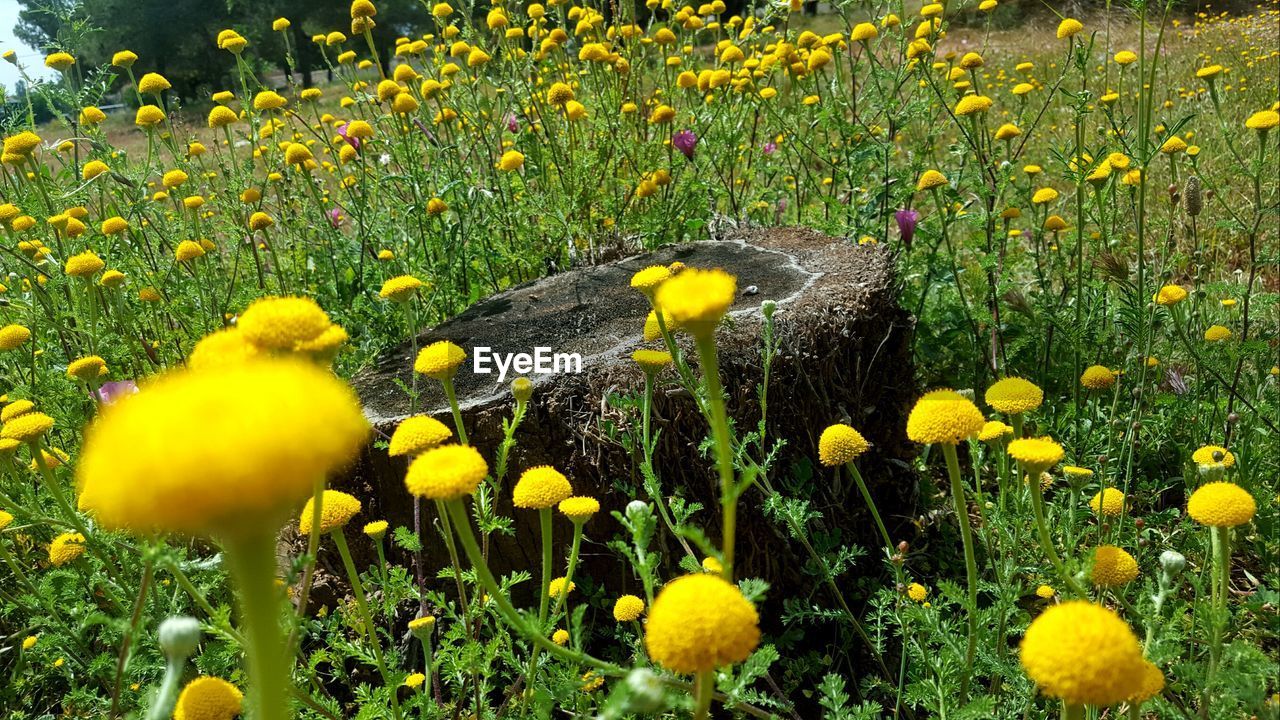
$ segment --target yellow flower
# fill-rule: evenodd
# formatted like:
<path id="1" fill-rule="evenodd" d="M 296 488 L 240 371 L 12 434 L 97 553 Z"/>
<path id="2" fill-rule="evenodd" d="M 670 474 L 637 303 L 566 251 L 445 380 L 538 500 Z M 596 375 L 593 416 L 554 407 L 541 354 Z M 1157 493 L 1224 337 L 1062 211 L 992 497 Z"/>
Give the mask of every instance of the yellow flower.
<path id="1" fill-rule="evenodd" d="M 0 410 L 0 422 L 7 423 L 15 418 L 33 411 L 35 409 L 35 405 L 32 401 L 24 399 L 20 399 L 9 403 Z"/>
<path id="2" fill-rule="evenodd" d="M 435 616 L 426 615 L 411 620 L 408 624 L 409 629 L 416 634 L 426 632 L 428 635 L 436 622 Z"/>
<path id="3" fill-rule="evenodd" d="M 112 66 L 123 68 L 128 68 L 132 66 L 138 58 L 136 54 L 129 50 L 122 50 L 113 54 L 111 61 Z"/>
<path id="4" fill-rule="evenodd" d="M 1110 517 L 1119 517 L 1124 511 L 1125 496 L 1120 490 L 1108 487 L 1096 494 L 1090 501 L 1090 507 L 1095 514 Z"/>
<path id="5" fill-rule="evenodd" d="M 85 537 L 79 533 L 63 533 L 54 538 L 48 549 L 48 559 L 53 566 L 58 567 L 75 560 L 85 552 Z"/>
<path id="6" fill-rule="evenodd" d="M 983 426 L 977 436 L 980 441 L 987 442 L 997 441 L 1013 434 L 1014 430 L 1011 426 L 999 421 L 987 421 Z"/>
<path id="7" fill-rule="evenodd" d="M 1019 136 L 1023 133 L 1017 126 L 1011 123 L 1005 123 L 998 128 L 995 134 L 995 138 L 998 140 L 1008 140 Z"/>
<path id="8" fill-rule="evenodd" d="M 414 370 L 431 378 L 442 381 L 451 379 L 456 373 L 458 368 L 466 359 L 466 355 L 462 348 L 448 341 L 438 341 L 422 349 L 415 360 Z"/>
<path id="9" fill-rule="evenodd" d="M 186 685 L 179 696 L 174 709 L 173 720 L 230 720 L 241 714 L 243 697 L 240 690 L 224 680 L 210 676 L 201 676 Z"/>
<path id="10" fill-rule="evenodd" d="M 525 160 L 525 156 L 517 150 L 512 149 L 506 151 L 500 158 L 498 166 L 502 171 L 511 172 L 518 170 L 523 166 Z"/>
<path id="11" fill-rule="evenodd" d="M 912 582 L 907 588 L 907 594 L 909 598 L 915 602 L 920 603 L 924 602 L 928 595 L 928 591 L 926 587 L 918 583 Z"/>
<path id="12" fill-rule="evenodd" d="M 949 182 L 943 174 L 936 170 L 926 170 L 920 177 L 917 184 L 917 190 L 920 191 L 930 190 L 947 184 Z"/>
<path id="13" fill-rule="evenodd" d="M 638 596 L 627 594 L 619 597 L 615 602 L 613 608 L 613 616 L 617 622 L 629 622 L 637 620 L 645 611 L 645 601 Z"/>
<path id="14" fill-rule="evenodd" d="M 1030 381 L 1017 377 L 1009 377 L 998 381 L 988 388 L 985 394 L 985 402 L 994 409 L 1007 415 L 1017 415 L 1032 411 L 1040 407 L 1043 401 L 1044 394 L 1042 389 Z"/>
<path id="15" fill-rule="evenodd" d="M 907 434 L 910 439 L 921 444 L 946 444 L 955 445 L 975 435 L 983 428 L 985 421 L 980 411 L 971 401 L 955 391 L 947 389 L 938 389 L 927 393 L 917 400 L 909 416 L 907 424 Z"/>
<path id="16" fill-rule="evenodd" d="M 296 351 L 301 344 L 318 339 L 331 325 L 328 315 L 310 298 L 289 296 L 283 297 L 270 296 L 255 301 L 238 317 L 237 326 L 248 341 L 266 351 L 289 352 Z"/>
<path id="17" fill-rule="evenodd" d="M 1256 501 L 1247 491 L 1233 483 L 1221 481 L 1205 484 L 1196 490 L 1188 500 L 1187 510 L 1192 519 L 1203 525 L 1213 527 L 1233 527 L 1247 523 L 1252 519 L 1256 511 Z"/>
<path id="18" fill-rule="evenodd" d="M 1185 141 L 1175 135 L 1167 139 L 1161 146 L 1160 151 L 1165 154 L 1173 154 L 1184 151 L 1188 148 Z"/>
<path id="19" fill-rule="evenodd" d="M 1113 58 L 1116 63 L 1123 66 L 1131 64 L 1138 60 L 1138 56 L 1133 51 L 1124 50 L 1116 53 Z"/>
<path id="20" fill-rule="evenodd" d="M 365 535 L 375 540 L 379 540 L 384 537 L 389 527 L 389 523 L 385 520 L 377 520 L 365 524 L 362 531 Z M 412 621 L 409 626 L 412 630 Z"/>
<path id="21" fill-rule="evenodd" d="M 1196 77 L 1202 79 L 1211 79 L 1222 73 L 1224 69 L 1220 64 L 1213 64 L 1197 69 L 1196 73 Z"/>
<path id="22" fill-rule="evenodd" d="M 65 272 L 68 276 L 82 278 L 90 277 L 104 268 L 106 263 L 90 249 L 67 258 L 65 266 Z"/>
<path id="23" fill-rule="evenodd" d="M 1040 599 L 1050 599 L 1056 595 L 1055 589 L 1051 586 L 1045 584 L 1041 584 L 1036 588 L 1035 593 Z"/>
<path id="24" fill-rule="evenodd" d="M 1020 660 L 1025 671 L 1045 695 L 1076 705 L 1108 706 L 1129 699 L 1138 688 L 1144 660 L 1139 642 L 1128 625 L 1112 611 L 1087 601 L 1070 601 L 1050 607 L 1031 623 L 1021 643 Z"/>
<path id="25" fill-rule="evenodd" d="M 1102 545 L 1095 549 L 1090 577 L 1094 585 L 1105 587 L 1115 587 L 1126 584 L 1136 578 L 1139 572 L 1136 560 L 1126 551 L 1118 547 L 1110 545 Z"/>
<path id="26" fill-rule="evenodd" d="M 1165 685 L 1165 679 L 1161 670 L 1154 664 L 1148 661 L 1144 661 L 1142 674 L 1139 683 L 1139 688 L 1129 700 L 1132 705 L 1140 705 L 1161 693 Z"/>
<path id="27" fill-rule="evenodd" d="M 0 510 L 0 530 L 3 530 L 11 524 L 14 518 L 13 515 L 3 510 Z"/>
<path id="28" fill-rule="evenodd" d="M 107 373 L 107 366 L 104 359 L 96 355 L 92 355 L 77 359 L 69 364 L 66 373 L 68 378 L 81 380 L 85 382 L 90 382 Z"/>
<path id="29" fill-rule="evenodd" d="M 64 72 L 77 62 L 74 57 L 65 52 L 56 52 L 46 56 L 44 63 L 46 67 L 62 72 Z"/>
<path id="30" fill-rule="evenodd" d="M 267 90 L 256 94 L 253 101 L 254 108 L 259 111 L 273 110 L 282 108 L 287 105 L 287 100 L 273 91 Z"/>
<path id="31" fill-rule="evenodd" d="M 22 645 L 23 650 L 29 651 L 37 644 L 39 637 L 38 635 L 32 635 L 24 638 Z"/>
<path id="32" fill-rule="evenodd" d="M 384 282 L 379 293 L 380 297 L 397 303 L 404 303 L 411 299 L 422 285 L 422 281 L 411 275 L 401 275 L 389 279 Z"/>
<path id="33" fill-rule="evenodd" d="M 645 644 L 651 658 L 664 668 L 680 674 L 700 673 L 745 660 L 758 645 L 760 636 L 757 611 L 736 587 L 717 575 L 696 574 L 681 577 L 664 586 L 650 609 L 645 631 Z"/>
<path id="34" fill-rule="evenodd" d="M 412 673 L 404 680 L 403 685 L 411 689 L 416 689 L 420 687 L 424 684 L 426 677 L 424 673 Z"/>
<path id="35" fill-rule="evenodd" d="M 25 413 L 6 421 L 0 431 L 0 439 L 9 439 L 24 443 L 33 443 L 45 435 L 53 426 L 54 422 L 52 418 L 44 413 L 31 411 Z"/>
<path id="36" fill-rule="evenodd" d="M 156 73 L 145 73 L 138 83 L 138 89 L 140 93 L 147 94 L 159 94 L 171 88 L 170 82 L 160 74 Z"/>
<path id="37" fill-rule="evenodd" d="M 243 363 L 258 356 L 260 352 L 257 346 L 253 344 L 235 327 L 219 330 L 204 337 L 197 343 L 188 357 L 188 367 L 197 370 Z"/>
<path id="38" fill-rule="evenodd" d="M 513 503 L 515 507 L 527 509 L 544 509 L 549 508 L 569 497 L 572 493 L 571 485 L 565 476 L 553 468 L 545 465 L 528 469 L 522 474 L 513 490 Z"/>
<path id="39" fill-rule="evenodd" d="M 566 645 L 571 637 L 565 629 L 557 629 L 552 636 L 552 641 L 556 644 L 562 646 Z"/>
<path id="40" fill-rule="evenodd" d="M 1275 110 L 1264 110 L 1252 114 L 1245 122 L 1246 127 L 1263 133 L 1277 127 L 1280 123 L 1280 113 Z"/>
<path id="41" fill-rule="evenodd" d="M 239 120 L 239 116 L 231 109 L 222 105 L 218 105 L 211 109 L 208 115 L 207 123 L 210 128 L 221 128 L 235 123 Z"/>
<path id="42" fill-rule="evenodd" d="M 417 455 L 440 445 L 452 437 L 452 431 L 441 422 L 427 415 L 417 415 L 405 419 L 396 428 L 389 443 L 388 454 L 393 457 Z"/>
<path id="43" fill-rule="evenodd" d="M 410 465 L 404 482 L 410 494 L 429 499 L 449 500 L 456 499 L 472 494 L 488 473 L 488 467 L 484 459 L 476 449 L 468 445 L 447 444 L 431 449 L 418 456 Z"/>
<path id="44" fill-rule="evenodd" d="M 14 324 L 10 324 L 0 328 L 0 351 L 11 351 L 23 345 L 31 336 L 31 331 L 25 326 Z"/>
<path id="45" fill-rule="evenodd" d="M 1058 199 L 1059 195 L 1058 191 L 1054 188 L 1047 187 L 1038 189 L 1033 195 L 1032 200 L 1032 204 L 1045 204 L 1050 203 Z"/>
<path id="46" fill-rule="evenodd" d="M 324 490 L 321 511 L 320 533 L 326 533 L 344 527 L 362 508 L 360 501 L 352 495 L 343 492 L 331 490 Z M 306 535 L 311 533 L 313 527 L 312 522 L 314 511 L 314 496 L 309 498 L 299 516 L 299 533 Z"/>
<path id="47" fill-rule="evenodd" d="M 576 584 L 564 577 L 556 577 L 549 583 L 548 594 L 550 598 L 559 598 L 562 593 L 566 594 L 571 594 L 576 588 Z"/>
<path id="48" fill-rule="evenodd" d="M 1181 287 L 1176 285 L 1165 285 L 1153 296 L 1153 301 L 1162 306 L 1172 306 L 1184 300 L 1188 295 L 1187 291 Z"/>
<path id="49" fill-rule="evenodd" d="M 575 523 L 579 524 L 584 523 L 600 510 L 600 504 L 595 498 L 580 496 L 574 496 L 562 500 L 557 506 L 559 511 Z"/>
<path id="50" fill-rule="evenodd" d="M 819 457 L 822 464 L 828 467 L 840 466 L 851 462 L 869 449 L 869 444 L 857 430 L 845 424 L 833 424 L 825 429 L 819 438 Z"/>
<path id="51" fill-rule="evenodd" d="M 1235 457 L 1230 451 L 1223 447 L 1214 445 L 1207 445 L 1199 448 L 1192 454 L 1192 460 L 1199 465 L 1205 465 L 1220 464 L 1228 468 L 1234 466 L 1235 462 Z"/>
<path id="52" fill-rule="evenodd" d="M 548 102 L 553 105 L 562 106 L 568 102 L 576 98 L 572 89 L 568 84 L 561 82 L 554 82 L 548 90 L 547 96 Z"/>
<path id="53" fill-rule="evenodd" d="M 257 231 L 264 230 L 273 226 L 275 222 L 273 218 L 265 212 L 257 211 L 250 216 L 248 227 L 253 231 Z"/>
<path id="54" fill-rule="evenodd" d="M 667 351 L 644 349 L 638 349 L 632 353 L 632 360 L 647 374 L 655 375 L 673 362 L 672 355 Z"/>
<path id="55" fill-rule="evenodd" d="M 1034 476 L 1047 470 L 1061 460 L 1064 454 L 1063 447 L 1046 436 L 1042 438 L 1026 438 L 1016 439 L 1010 442 L 1007 450 L 1010 457 L 1025 465 L 1027 474 Z"/>
<path id="56" fill-rule="evenodd" d="M 83 166 L 81 176 L 83 180 L 87 181 L 99 176 L 109 171 L 109 167 L 103 162 L 99 160 L 91 160 Z"/>
<path id="57" fill-rule="evenodd" d="M 1044 230 L 1051 232 L 1056 232 L 1061 231 L 1067 228 L 1067 223 L 1063 218 L 1055 214 L 1047 217 L 1043 226 Z"/>
<path id="58" fill-rule="evenodd" d="M 311 494 L 315 481 L 350 463 L 365 444 L 369 430 L 353 390 L 326 370 L 295 360 L 260 360 L 195 371 L 173 371 L 150 383 L 145 390 L 107 407 L 89 429 L 77 469 L 80 508 L 95 515 L 104 527 L 139 531 L 158 530 L 198 535 L 233 533 L 241 529 L 256 531 L 283 517 Z M 181 433 L 197 432 L 201 439 L 188 442 Z"/>
<path id="59" fill-rule="evenodd" d="M 1082 374 L 1080 380 L 1081 384 L 1085 387 L 1092 390 L 1100 390 L 1112 387 L 1116 381 L 1116 373 L 1104 366 L 1098 365 L 1094 365 L 1087 368 Z"/>
<path id="60" fill-rule="evenodd" d="M 990 109 L 992 105 L 992 100 L 988 97 L 980 95 L 965 95 L 958 103 L 954 111 L 957 116 L 966 116 L 984 112 Z"/>
<path id="61" fill-rule="evenodd" d="M 184 240 L 178 244 L 175 250 L 175 259 L 179 262 L 187 262 L 196 259 L 205 255 L 205 250 L 199 243 L 189 240 Z"/>
<path id="62" fill-rule="evenodd" d="M 704 338 L 710 337 L 734 300 L 737 286 L 735 277 L 721 269 L 702 270 L 689 268 L 659 285 L 655 298 L 655 304 L 672 317 L 679 326 L 697 337 Z"/>
<path id="63" fill-rule="evenodd" d="M 154 105 L 143 105 L 136 110 L 135 119 L 135 125 L 140 127 L 149 128 L 159 124 L 165 120 L 166 116 L 163 110 Z"/>
<path id="64" fill-rule="evenodd" d="M 1077 34 L 1083 30 L 1083 25 L 1077 20 L 1070 18 L 1065 18 L 1059 23 L 1056 33 L 1057 39 L 1063 39 L 1071 37 Z"/>
<path id="65" fill-rule="evenodd" d="M 856 24 L 850 35 L 850 39 L 855 42 L 865 42 L 874 39 L 878 36 L 878 31 L 874 24 L 866 22 Z"/>
<path id="66" fill-rule="evenodd" d="M 1215 324 L 1206 329 L 1204 333 L 1204 339 L 1209 342 L 1219 342 L 1231 339 L 1232 333 L 1230 329 L 1224 326 Z"/>
<path id="67" fill-rule="evenodd" d="M 292 24 L 291 21 L 284 17 L 280 17 L 273 21 L 272 26 L 273 31 L 282 32 L 290 28 Z"/>
<path id="68" fill-rule="evenodd" d="M 673 274 L 668 267 L 660 265 L 655 265 L 644 268 L 632 275 L 629 286 L 651 297 L 662 283 L 671 278 Z"/>

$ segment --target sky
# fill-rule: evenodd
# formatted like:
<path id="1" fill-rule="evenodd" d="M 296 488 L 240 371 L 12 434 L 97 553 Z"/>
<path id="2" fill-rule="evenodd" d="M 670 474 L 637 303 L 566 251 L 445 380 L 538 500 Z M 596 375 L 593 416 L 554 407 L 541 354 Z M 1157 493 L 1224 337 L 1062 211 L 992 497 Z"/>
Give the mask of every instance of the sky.
<path id="1" fill-rule="evenodd" d="M 21 63 L 31 77 L 48 77 L 54 73 L 43 66 L 43 55 L 35 50 L 20 43 L 13 33 L 13 28 L 16 24 L 20 7 L 17 0 L 0 0 L 0 52 L 11 49 L 15 50 Z M 0 85 L 4 85 L 7 90 L 11 92 L 20 78 L 17 68 L 7 62 L 0 61 Z"/>

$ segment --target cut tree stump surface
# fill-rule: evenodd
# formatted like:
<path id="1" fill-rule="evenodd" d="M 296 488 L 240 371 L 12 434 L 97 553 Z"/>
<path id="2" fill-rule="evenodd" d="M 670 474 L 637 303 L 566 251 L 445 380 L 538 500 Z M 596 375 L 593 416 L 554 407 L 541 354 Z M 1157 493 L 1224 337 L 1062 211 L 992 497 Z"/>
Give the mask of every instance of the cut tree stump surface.
<path id="1" fill-rule="evenodd" d="M 647 266 L 680 261 L 691 267 L 722 267 L 738 277 L 739 296 L 717 338 L 729 410 L 742 434 L 756 427 L 760 413 L 762 301 L 777 301 L 776 328 L 782 345 L 769 382 L 768 437 L 787 441 L 772 474 L 775 488 L 789 488 L 798 472 L 813 475 L 803 498 L 824 515 L 817 528 L 874 549 L 880 545 L 855 486 L 816 464 L 817 437 L 829 423 L 845 421 L 860 429 L 874 447 L 858 462 L 890 527 L 899 526 L 913 514 L 916 483 L 908 465 L 917 450 L 904 438 L 905 417 L 915 396 L 909 341 L 913 322 L 899 306 L 892 254 L 877 245 L 859 246 L 806 229 L 753 229 L 718 240 L 678 245 L 605 265 L 566 272 L 497 294 L 418 337 L 418 347 L 447 338 L 469 352 L 455 382 L 470 441 L 492 460 L 513 405 L 509 381 L 472 373 L 473 347 L 487 346 L 501 353 L 528 352 L 539 346 L 582 356 L 582 374 L 532 376 L 535 391 L 497 500 L 497 512 L 514 518 L 515 535 L 494 538 L 490 561 L 497 572 L 540 567 L 536 512 L 513 509 L 509 492 L 524 469 L 548 463 L 567 474 L 577 494 L 597 496 L 604 510 L 588 523 L 577 585 L 586 591 L 604 585 L 603 598 L 638 591 L 638 582 L 604 544 L 623 530 L 609 512 L 644 494 L 636 461 L 616 439 L 631 417 L 608 402 L 610 395 L 641 392 L 644 377 L 629 357 L 642 343 L 642 327 L 649 308 L 644 296 L 628 287 L 631 274 Z M 717 475 L 713 459 L 697 450 L 709 430 L 670 369 L 660 376 L 654 410 L 654 431 L 661 434 L 655 464 L 664 492 L 703 505 L 692 521 L 719 542 Z M 738 575 L 763 577 L 773 583 L 814 582 L 799 573 L 807 558 L 778 525 L 763 517 L 762 493 L 754 488 L 742 497 L 739 514 Z M 403 485 L 406 463 L 372 447 L 354 470 L 334 485 L 355 493 L 365 502 L 364 521 L 380 518 L 412 527 L 413 504 Z M 380 440 L 385 440 L 411 411 L 400 382 L 411 386 L 412 348 L 407 341 L 353 380 Z M 432 581 L 448 560 L 433 529 L 434 505 L 423 503 L 426 576 Z M 438 382 L 420 376 L 418 407 L 452 426 L 447 402 Z M 683 553 L 676 540 L 661 532 L 655 546 L 664 552 L 669 577 Z M 571 525 L 556 518 L 557 574 L 562 574 Z M 537 586 L 536 579 L 517 590 L 517 600 Z M 696 371 L 696 355 L 689 347 L 686 355 Z"/>

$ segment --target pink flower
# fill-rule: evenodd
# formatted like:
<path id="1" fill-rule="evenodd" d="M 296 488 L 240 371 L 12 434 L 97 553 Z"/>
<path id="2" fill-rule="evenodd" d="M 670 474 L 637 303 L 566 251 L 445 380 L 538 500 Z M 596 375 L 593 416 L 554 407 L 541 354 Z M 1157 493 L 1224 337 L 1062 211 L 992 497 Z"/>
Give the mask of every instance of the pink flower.
<path id="1" fill-rule="evenodd" d="M 698 138 L 691 130 L 685 129 L 677 132 L 672 136 L 671 145 L 684 154 L 688 159 L 692 159 Z"/>
<path id="2" fill-rule="evenodd" d="M 104 405 L 110 405 L 129 395 L 136 394 L 139 390 L 135 381 L 131 380 L 115 381 L 107 382 L 100 386 L 96 392 L 97 400 Z"/>

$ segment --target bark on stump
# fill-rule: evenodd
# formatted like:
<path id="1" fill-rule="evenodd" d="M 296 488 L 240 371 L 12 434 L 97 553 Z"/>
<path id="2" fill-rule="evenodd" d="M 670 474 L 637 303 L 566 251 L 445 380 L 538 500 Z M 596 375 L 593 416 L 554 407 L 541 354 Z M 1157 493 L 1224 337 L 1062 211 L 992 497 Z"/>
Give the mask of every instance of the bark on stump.
<path id="1" fill-rule="evenodd" d="M 858 463 L 891 531 L 913 515 L 916 482 L 908 464 L 917 450 L 905 439 L 905 418 L 915 394 L 909 341 L 914 321 L 899 307 L 892 254 L 878 245 L 858 246 L 805 229 L 753 229 L 719 240 L 679 245 L 605 265 L 570 271 L 499 293 L 419 337 L 418 347 L 447 338 L 469 353 L 455 381 L 469 439 L 490 459 L 502 437 L 502 420 L 512 413 L 511 379 L 472 373 L 473 347 L 487 346 L 501 353 L 530 352 L 537 346 L 582 354 L 582 374 L 532 376 L 535 391 L 496 504 L 499 512 L 515 519 L 514 536 L 494 536 L 490 560 L 495 571 L 531 570 L 536 579 L 517 592 L 517 602 L 535 593 L 540 560 L 537 512 L 512 509 L 510 491 L 522 470 L 546 463 L 567 474 L 576 492 L 599 498 L 603 511 L 588 523 L 577 582 L 581 592 L 603 584 L 605 597 L 639 591 L 639 582 L 604 544 L 622 531 L 610 513 L 634 498 L 646 499 L 635 460 L 609 436 L 605 426 L 629 421 L 606 401 L 611 393 L 640 393 L 643 376 L 629 356 L 639 346 L 648 302 L 628 285 L 631 274 L 647 266 L 679 261 L 693 267 L 722 267 L 737 275 L 740 294 L 717 338 L 729 410 L 741 434 L 756 427 L 760 412 L 762 300 L 774 300 L 781 348 L 772 372 L 768 402 L 768 434 L 787 441 L 773 474 L 775 487 L 786 488 L 800 463 L 813 463 L 813 490 L 804 496 L 823 516 L 819 529 L 872 549 L 861 574 L 879 574 L 879 540 L 855 486 L 816 465 L 817 439 L 826 425 L 844 420 L 860 430 L 874 446 Z M 668 370 L 656 392 L 654 428 L 662 440 L 654 462 L 665 492 L 703 504 L 694 520 L 718 544 L 720 527 L 715 459 L 697 451 L 709 428 Z M 802 573 L 805 551 L 764 515 L 760 490 L 745 493 L 739 508 L 737 575 L 762 577 L 778 588 L 812 585 L 814 579 Z M 407 464 L 374 447 L 337 487 L 357 494 L 365 503 L 364 521 L 382 517 L 394 525 L 412 526 L 412 501 L 402 482 Z M 381 440 L 409 413 L 409 401 L 400 384 L 411 385 L 412 350 L 406 342 L 353 380 Z M 425 574 L 430 583 L 449 560 L 434 530 L 434 505 L 423 503 Z M 419 408 L 453 427 L 447 402 L 437 381 L 419 378 Z M 557 574 L 563 574 L 571 525 L 558 516 L 555 527 Z M 674 538 L 664 537 L 668 577 L 683 553 Z"/>

